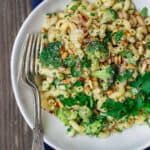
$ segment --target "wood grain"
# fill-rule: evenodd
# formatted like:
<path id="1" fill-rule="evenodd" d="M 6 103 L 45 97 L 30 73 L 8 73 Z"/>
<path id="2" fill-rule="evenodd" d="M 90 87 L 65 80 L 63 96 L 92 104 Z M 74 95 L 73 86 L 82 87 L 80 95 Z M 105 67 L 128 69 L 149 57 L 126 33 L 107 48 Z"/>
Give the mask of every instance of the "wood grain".
<path id="1" fill-rule="evenodd" d="M 31 148 L 32 137 L 32 133 L 25 122 L 20 113 L 17 107 L 12 91 L 10 79 L 10 59 L 12 48 L 13 43 L 17 33 L 21 25 L 31 10 L 31 0 L 0 0 L 0 150 L 30 150 Z"/>

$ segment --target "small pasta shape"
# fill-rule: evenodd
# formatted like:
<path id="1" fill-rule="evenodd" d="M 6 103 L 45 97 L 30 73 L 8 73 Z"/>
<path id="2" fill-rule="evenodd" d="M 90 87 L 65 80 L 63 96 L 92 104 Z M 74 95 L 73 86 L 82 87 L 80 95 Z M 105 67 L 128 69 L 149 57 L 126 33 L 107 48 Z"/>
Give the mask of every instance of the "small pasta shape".
<path id="1" fill-rule="evenodd" d="M 150 24 L 150 17 L 147 17 L 145 20 L 145 23 L 148 27 Z"/>
<path id="2" fill-rule="evenodd" d="M 123 9 L 126 11 L 129 10 L 131 4 L 131 0 L 125 0 Z"/>
<path id="3" fill-rule="evenodd" d="M 138 27 L 136 31 L 136 37 L 138 40 L 142 40 L 144 37 L 144 36 L 147 32 L 146 26 L 141 26 L 143 27 Z"/>
<path id="4" fill-rule="evenodd" d="M 147 34 L 144 40 L 146 43 L 149 42 L 150 42 L 150 34 Z"/>
<path id="5" fill-rule="evenodd" d="M 106 34 L 106 32 L 107 26 L 104 24 L 103 23 L 100 27 L 100 31 L 99 34 L 100 38 L 104 38 Z"/>
<path id="6" fill-rule="evenodd" d="M 105 8 L 108 8 L 113 6 L 115 2 L 115 0 L 110 0 L 112 1 L 108 0 L 105 0 L 103 4 L 104 9 Z"/>
<path id="7" fill-rule="evenodd" d="M 123 7 L 123 3 L 121 2 L 119 2 L 115 4 L 114 3 L 113 8 L 115 10 L 121 10 Z"/>
<path id="8" fill-rule="evenodd" d="M 142 26 L 145 25 L 144 19 L 140 16 L 136 16 L 136 17 L 138 24 Z"/>
<path id="9" fill-rule="evenodd" d="M 125 93 L 125 84 L 123 83 L 119 85 L 118 84 L 118 88 L 117 91 L 113 91 L 110 95 L 109 93 L 109 97 L 116 100 L 123 96 Z"/>

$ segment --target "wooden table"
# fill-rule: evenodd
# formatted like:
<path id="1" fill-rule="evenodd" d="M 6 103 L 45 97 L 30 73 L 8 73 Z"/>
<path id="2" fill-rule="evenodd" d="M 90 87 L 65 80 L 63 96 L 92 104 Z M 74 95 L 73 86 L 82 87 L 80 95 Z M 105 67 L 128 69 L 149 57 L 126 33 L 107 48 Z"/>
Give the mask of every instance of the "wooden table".
<path id="1" fill-rule="evenodd" d="M 31 0 L 0 0 L 0 150 L 30 150 L 31 148 L 32 137 L 32 133 L 25 122 L 20 113 L 17 107 L 12 91 L 10 79 L 10 58 L 12 50 L 12 46 L 17 33 L 21 25 L 31 10 Z"/>

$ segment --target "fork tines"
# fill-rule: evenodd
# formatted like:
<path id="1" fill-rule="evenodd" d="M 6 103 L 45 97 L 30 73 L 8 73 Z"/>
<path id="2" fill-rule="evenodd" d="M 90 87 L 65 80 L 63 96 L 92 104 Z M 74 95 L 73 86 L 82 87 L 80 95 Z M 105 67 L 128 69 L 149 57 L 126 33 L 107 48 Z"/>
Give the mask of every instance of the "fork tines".
<path id="1" fill-rule="evenodd" d="M 22 78 L 26 80 L 25 81 L 31 84 L 33 82 L 34 78 L 34 76 L 38 74 L 38 67 L 37 62 L 38 56 L 42 48 L 42 44 L 40 34 L 34 34 L 30 33 L 32 34 L 27 34 L 26 41 L 25 39 L 24 52 L 23 62 L 22 71 Z"/>

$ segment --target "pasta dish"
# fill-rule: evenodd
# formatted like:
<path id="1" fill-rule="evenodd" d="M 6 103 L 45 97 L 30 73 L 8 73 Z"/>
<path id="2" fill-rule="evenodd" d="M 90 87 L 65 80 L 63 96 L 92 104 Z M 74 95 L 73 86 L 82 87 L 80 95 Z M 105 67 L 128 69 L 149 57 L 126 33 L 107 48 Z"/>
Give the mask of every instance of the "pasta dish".
<path id="1" fill-rule="evenodd" d="M 78 134 L 84 134 L 94 136 L 107 136 L 115 132 L 120 132 L 136 124 L 149 123 L 150 111 L 150 18 L 148 15 L 148 8 L 144 7 L 142 10 L 138 11 L 135 7 L 131 0 L 95 0 L 92 4 L 86 0 L 73 0 L 66 6 L 65 10 L 59 12 L 46 14 L 46 19 L 41 31 L 42 38 L 44 47 L 40 54 L 38 59 L 39 73 L 41 77 L 41 83 L 39 87 L 41 98 L 42 108 L 47 111 L 57 116 L 63 123 L 66 126 L 68 134 L 71 136 Z"/>

